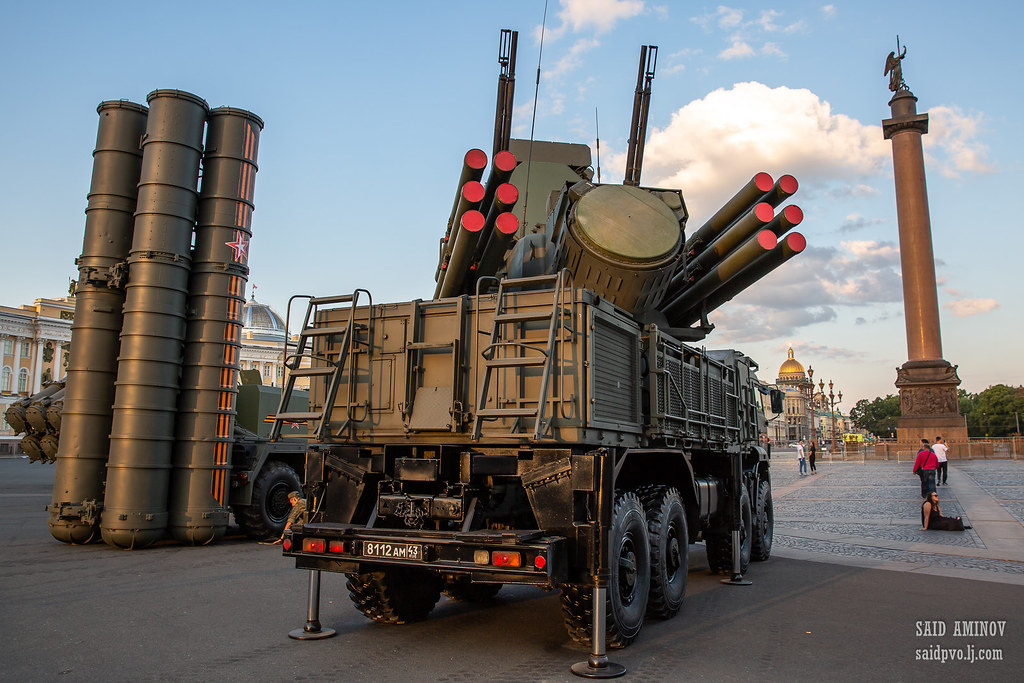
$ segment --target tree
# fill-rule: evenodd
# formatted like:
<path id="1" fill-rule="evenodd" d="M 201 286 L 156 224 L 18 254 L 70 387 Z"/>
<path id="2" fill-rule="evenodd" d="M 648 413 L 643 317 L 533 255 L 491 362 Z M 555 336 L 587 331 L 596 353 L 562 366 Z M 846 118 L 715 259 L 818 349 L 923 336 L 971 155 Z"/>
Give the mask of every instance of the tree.
<path id="1" fill-rule="evenodd" d="M 970 413 L 967 415 L 970 435 L 975 436 L 1005 437 L 1017 431 L 1018 416 L 1024 412 L 1024 386 L 1013 387 L 1003 384 L 996 384 L 979 393 Z"/>
<path id="2" fill-rule="evenodd" d="M 887 437 L 896 432 L 897 421 L 900 416 L 900 406 L 898 396 L 890 394 L 883 398 L 877 397 L 871 401 L 864 399 L 859 400 L 851 410 L 850 415 L 853 422 L 857 427 L 881 437 Z"/>

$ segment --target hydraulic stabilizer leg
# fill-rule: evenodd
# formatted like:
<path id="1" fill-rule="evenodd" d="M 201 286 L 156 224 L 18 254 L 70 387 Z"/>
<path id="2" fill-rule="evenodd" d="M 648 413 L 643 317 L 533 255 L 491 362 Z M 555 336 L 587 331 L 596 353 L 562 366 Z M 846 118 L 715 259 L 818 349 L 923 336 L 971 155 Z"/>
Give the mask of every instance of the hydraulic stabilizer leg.
<path id="1" fill-rule="evenodd" d="M 329 628 L 322 628 L 319 618 L 320 584 L 320 570 L 310 570 L 309 590 L 307 616 L 307 621 L 303 628 L 293 630 L 288 634 L 290 638 L 301 640 L 312 639 L 324 639 L 336 635 L 336 630 Z"/>
<path id="2" fill-rule="evenodd" d="M 619 677 L 626 673 L 626 669 L 623 665 L 609 661 L 605 652 L 606 631 L 607 587 L 603 585 L 601 581 L 596 579 L 593 594 L 592 651 L 587 661 L 574 664 L 571 668 L 572 673 L 581 677 L 602 679 Z"/>
<path id="3" fill-rule="evenodd" d="M 609 546 L 609 531 L 611 527 L 614 496 L 614 474 L 610 455 L 604 448 L 595 452 L 595 489 L 598 493 L 596 503 L 595 517 L 598 523 L 594 525 L 594 535 L 592 614 L 592 652 L 587 661 L 577 663 L 571 666 L 572 674 L 588 678 L 616 678 L 627 672 L 624 666 L 609 661 L 605 653 L 607 613 L 608 604 L 607 595 L 610 572 L 608 565 L 610 555 Z"/>
<path id="4" fill-rule="evenodd" d="M 743 522 L 741 498 L 743 489 L 741 454 L 734 454 L 732 466 L 734 513 L 734 522 L 731 534 L 732 546 L 732 577 L 728 579 L 722 579 L 721 583 L 729 585 L 741 586 L 752 585 L 752 582 L 743 578 L 741 554 Z"/>

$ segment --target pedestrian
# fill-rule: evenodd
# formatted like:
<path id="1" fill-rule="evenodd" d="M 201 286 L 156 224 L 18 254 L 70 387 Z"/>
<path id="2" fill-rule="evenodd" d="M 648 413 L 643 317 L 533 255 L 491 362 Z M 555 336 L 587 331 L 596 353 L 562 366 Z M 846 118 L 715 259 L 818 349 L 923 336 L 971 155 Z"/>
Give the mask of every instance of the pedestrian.
<path id="1" fill-rule="evenodd" d="M 797 445 L 797 450 L 799 466 L 799 475 L 806 475 L 807 466 L 804 447 L 802 438 L 800 439 Z"/>
<path id="2" fill-rule="evenodd" d="M 932 449 L 936 456 L 938 461 L 938 466 L 936 476 L 936 484 L 947 485 L 948 469 L 948 447 L 944 442 L 943 437 L 939 435 L 932 446 Z"/>
<path id="3" fill-rule="evenodd" d="M 272 543 L 277 544 L 282 542 L 286 533 L 294 523 L 297 523 L 306 510 L 306 502 L 301 496 L 300 491 L 292 491 L 288 493 L 288 500 L 292 508 L 289 513 L 282 535 Z"/>
<path id="4" fill-rule="evenodd" d="M 936 469 L 938 464 L 936 456 L 930 447 L 927 439 L 921 439 L 922 446 L 917 454 L 912 472 L 921 478 L 921 493 L 922 497 L 927 499 L 929 494 L 936 491 L 935 480 Z"/>
<path id="5" fill-rule="evenodd" d="M 816 458 L 816 445 L 814 440 L 812 439 L 809 445 L 809 464 L 811 474 L 816 473 L 816 468 L 815 464 Z"/>
<path id="6" fill-rule="evenodd" d="M 936 530 L 959 531 L 972 528 L 970 525 L 964 525 L 960 516 L 953 518 L 942 516 L 937 492 L 932 491 L 922 505 L 921 512 L 922 527 L 921 530 Z"/>

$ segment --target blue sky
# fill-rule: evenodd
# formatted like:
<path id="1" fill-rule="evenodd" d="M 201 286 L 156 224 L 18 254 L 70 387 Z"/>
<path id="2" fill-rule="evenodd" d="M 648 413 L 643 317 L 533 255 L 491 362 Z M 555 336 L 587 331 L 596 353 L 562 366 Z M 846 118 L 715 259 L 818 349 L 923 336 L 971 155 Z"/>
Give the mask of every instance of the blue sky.
<path id="1" fill-rule="evenodd" d="M 895 368 L 906 360 L 891 154 L 879 123 L 889 116 L 884 60 L 899 39 L 909 48 L 903 75 L 931 119 L 925 147 L 945 359 L 959 366 L 964 388 L 977 392 L 996 382 L 1024 383 L 1019 350 L 1024 331 L 1019 262 L 1024 251 L 1024 230 L 1016 199 L 1022 195 L 1022 7 L 1018 2 L 730 2 L 723 4 L 637 0 L 552 0 L 548 6 L 535 137 L 595 145 L 595 108 L 600 122 L 602 181 L 621 181 L 640 45 L 659 45 L 642 184 L 682 188 L 695 229 L 757 171 L 794 174 L 802 186 L 792 201 L 803 208 L 808 250 L 712 316 L 717 328 L 706 345 L 741 348 L 756 359 L 771 380 L 791 343 L 799 360 L 844 391 L 844 409 L 857 400 L 894 392 Z M 0 116 L 0 224 L 4 244 L 0 304 L 17 305 L 65 293 L 81 243 L 99 101 L 124 98 L 141 103 L 156 88 L 179 88 L 202 96 L 211 104 L 248 108 L 267 121 L 260 145 L 249 281 L 258 285 L 257 297 L 283 312 L 292 294 L 331 294 L 367 287 L 379 302 L 431 297 L 437 244 L 447 221 L 463 154 L 471 147 L 491 148 L 500 28 L 520 31 L 514 135 L 529 137 L 544 3 L 540 0 L 509 2 L 352 2 L 6 3 L 0 33 L 0 72 L 7 95 Z"/>

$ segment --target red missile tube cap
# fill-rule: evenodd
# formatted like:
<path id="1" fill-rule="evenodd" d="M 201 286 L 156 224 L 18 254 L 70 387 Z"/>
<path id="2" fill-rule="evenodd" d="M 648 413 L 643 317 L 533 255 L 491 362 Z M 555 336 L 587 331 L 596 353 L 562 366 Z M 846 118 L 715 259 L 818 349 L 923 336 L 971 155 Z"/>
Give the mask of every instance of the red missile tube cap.
<path id="1" fill-rule="evenodd" d="M 505 212 L 496 217 L 495 226 L 500 233 L 507 235 L 513 234 L 518 230 L 519 224 L 517 217 L 511 213 Z"/>
<path id="2" fill-rule="evenodd" d="M 464 213 L 461 220 L 461 224 L 462 228 L 470 232 L 479 232 L 484 226 L 485 222 L 485 218 L 481 212 L 476 210 L 469 210 Z"/>
<path id="3" fill-rule="evenodd" d="M 464 159 L 465 164 L 470 168 L 481 171 L 485 168 L 487 161 L 487 156 L 485 152 L 475 148 L 468 151 L 465 156 Z"/>

